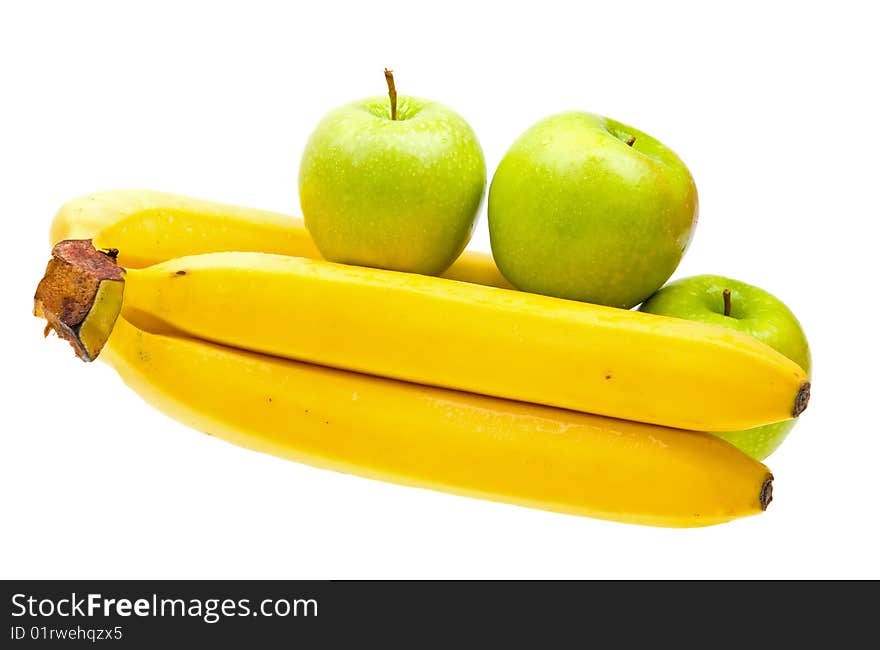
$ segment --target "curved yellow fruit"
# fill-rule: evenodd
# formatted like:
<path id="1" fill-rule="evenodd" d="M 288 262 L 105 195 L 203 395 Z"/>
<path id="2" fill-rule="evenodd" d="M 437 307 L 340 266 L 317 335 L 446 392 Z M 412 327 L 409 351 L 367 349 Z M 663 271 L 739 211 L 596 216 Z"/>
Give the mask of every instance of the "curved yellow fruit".
<path id="1" fill-rule="evenodd" d="M 761 512 L 770 500 L 772 478 L 767 468 L 714 436 L 641 424 L 389 380 L 256 354 L 192 339 L 150 334 L 119 318 L 102 356 L 148 403 L 181 422 L 241 446 L 312 465 L 381 480 L 566 513 L 657 526 L 703 526 Z"/>
<path id="2" fill-rule="evenodd" d="M 224 204 L 178 195 L 146 190 L 111 190 L 79 197 L 64 204 L 54 218 L 50 231 L 51 245 L 69 239 L 92 239 L 97 248 L 118 249 L 120 265 L 129 268 L 139 268 L 183 256 L 222 251 L 251 251 L 321 259 L 320 254 L 311 239 L 301 219 L 273 212 Z M 491 256 L 480 252 L 465 251 L 443 277 L 474 283 L 511 288 L 495 265 Z"/>
<path id="3" fill-rule="evenodd" d="M 255 253 L 216 253 L 182 258 L 126 273 L 123 312 L 133 323 L 155 329 L 157 321 L 187 335 L 263 353 L 392 378 L 639 421 L 702 431 L 737 430 L 787 419 L 803 410 L 809 385 L 802 369 L 788 358 L 751 337 L 723 327 L 418 275 L 335 264 L 323 261 Z"/>

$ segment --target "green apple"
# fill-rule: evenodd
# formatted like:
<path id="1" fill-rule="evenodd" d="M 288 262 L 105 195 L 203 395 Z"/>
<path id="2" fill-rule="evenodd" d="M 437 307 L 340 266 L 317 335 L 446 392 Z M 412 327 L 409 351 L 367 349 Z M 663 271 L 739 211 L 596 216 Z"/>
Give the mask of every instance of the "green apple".
<path id="1" fill-rule="evenodd" d="M 490 187 L 488 213 L 492 252 L 503 275 L 520 290 L 624 308 L 632 308 L 656 291 L 672 275 L 691 239 L 698 215 L 697 189 L 689 170 L 675 153 L 647 134 L 611 119 L 583 112 L 565 112 L 539 121 L 516 140 L 499 165 Z"/>
<path id="2" fill-rule="evenodd" d="M 715 275 L 700 275 L 679 280 L 669 284 L 655 294 L 640 307 L 640 311 L 721 325 L 748 334 L 768 345 L 798 364 L 810 375 L 811 369 L 811 357 L 807 340 L 799 321 L 783 302 L 764 290 L 742 282 Z M 759 461 L 766 458 L 779 446 L 798 420 L 792 419 L 748 430 L 716 433 Z"/>
<path id="3" fill-rule="evenodd" d="M 368 98 L 345 105 L 327 114 L 311 134 L 302 157 L 299 178 L 300 201 L 305 223 L 322 256 L 330 261 L 426 274 L 441 274 L 452 264 L 469 241 L 486 187 L 486 169 L 483 152 L 473 130 L 459 114 L 437 102 L 406 96 L 397 97 L 390 81 L 391 97 Z"/>

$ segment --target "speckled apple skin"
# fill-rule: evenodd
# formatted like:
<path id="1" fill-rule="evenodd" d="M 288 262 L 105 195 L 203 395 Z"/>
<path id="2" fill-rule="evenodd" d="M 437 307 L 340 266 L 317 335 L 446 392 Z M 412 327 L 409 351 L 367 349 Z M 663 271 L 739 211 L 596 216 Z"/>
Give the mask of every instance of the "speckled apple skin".
<path id="1" fill-rule="evenodd" d="M 493 255 L 504 276 L 520 290 L 617 307 L 632 308 L 656 291 L 675 271 L 692 237 L 698 214 L 697 190 L 689 170 L 674 152 L 643 132 L 607 118 L 583 112 L 566 112 L 546 118 L 532 126 L 515 141 L 495 172 L 489 193 L 488 216 Z M 632 147 L 626 141 L 634 136 Z"/>
<path id="2" fill-rule="evenodd" d="M 433 275 L 443 273 L 461 253 L 471 236 L 486 186 L 486 166 L 482 150 L 473 130 L 461 116 L 440 103 L 404 95 L 398 98 L 398 120 L 390 120 L 390 101 L 387 96 L 366 99 L 343 106 L 327 114 L 311 134 L 302 157 L 299 178 L 300 201 L 305 224 L 325 260 Z"/>
<path id="3" fill-rule="evenodd" d="M 811 353 L 803 328 L 791 310 L 780 300 L 766 291 L 743 282 L 716 275 L 701 275 L 678 280 L 664 287 L 642 305 L 640 311 L 722 325 L 750 335 L 765 343 L 801 366 L 809 376 L 811 372 Z M 781 445 L 798 420 L 790 420 L 741 431 L 715 433 L 758 460 L 763 460 Z M 725 288 L 731 291 L 731 316 L 725 316 L 723 293 Z"/>

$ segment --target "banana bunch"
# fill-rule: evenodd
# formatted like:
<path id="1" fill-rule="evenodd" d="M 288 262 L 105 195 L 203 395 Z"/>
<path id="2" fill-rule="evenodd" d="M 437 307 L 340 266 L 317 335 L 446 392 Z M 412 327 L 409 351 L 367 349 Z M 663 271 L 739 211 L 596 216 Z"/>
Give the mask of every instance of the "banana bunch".
<path id="1" fill-rule="evenodd" d="M 313 465 L 399 483 L 562 512 L 648 525 L 700 527 L 764 511 L 772 496 L 772 477 L 767 467 L 706 432 L 758 426 L 800 415 L 810 398 L 808 378 L 797 364 L 752 338 L 721 327 L 511 291 L 489 256 L 468 252 L 441 278 L 322 262 L 301 222 L 291 217 L 154 192 L 128 191 L 96 194 L 74 200 L 63 207 L 52 224 L 53 256 L 37 291 L 34 310 L 87 361 L 101 356 L 148 402 L 181 422 L 239 445 Z"/>

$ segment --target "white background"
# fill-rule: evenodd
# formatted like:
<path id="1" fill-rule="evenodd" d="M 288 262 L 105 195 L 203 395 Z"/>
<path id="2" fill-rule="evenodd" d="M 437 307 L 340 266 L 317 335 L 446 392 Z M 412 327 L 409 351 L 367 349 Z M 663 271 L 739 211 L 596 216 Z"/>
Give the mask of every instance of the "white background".
<path id="1" fill-rule="evenodd" d="M 878 150 L 877 41 L 866 3 L 736 3 L 722 10 L 715 3 L 535 2 L 223 3 L 153 2 L 5 2 L 0 13 L 0 204 L 7 235 L 4 250 L 2 450 L 0 454 L 0 575 L 5 578 L 367 578 L 880 577 L 877 515 L 880 438 L 877 421 Z M 692 170 L 701 195 L 701 221 L 692 245 L 676 276 L 718 272 L 762 286 L 782 298 L 800 316 L 812 345 L 815 369 L 812 405 L 783 447 L 767 461 L 776 476 L 774 503 L 764 515 L 702 530 L 665 530 L 622 525 L 426 492 L 318 470 L 240 449 L 185 428 L 148 407 L 103 364 L 82 365 L 58 339 L 42 340 L 42 324 L 30 315 L 33 291 L 48 257 L 47 231 L 55 210 L 68 198 L 100 189 L 145 187 L 299 214 L 296 183 L 299 154 L 311 129 L 324 112 L 345 101 L 384 92 L 383 66 L 394 68 L 399 91 L 441 100 L 465 115 L 482 140 L 490 173 L 519 132 L 546 115 L 573 107 L 606 114 L 653 134 L 678 152 Z M 484 208 L 472 247 L 489 250 Z"/>

